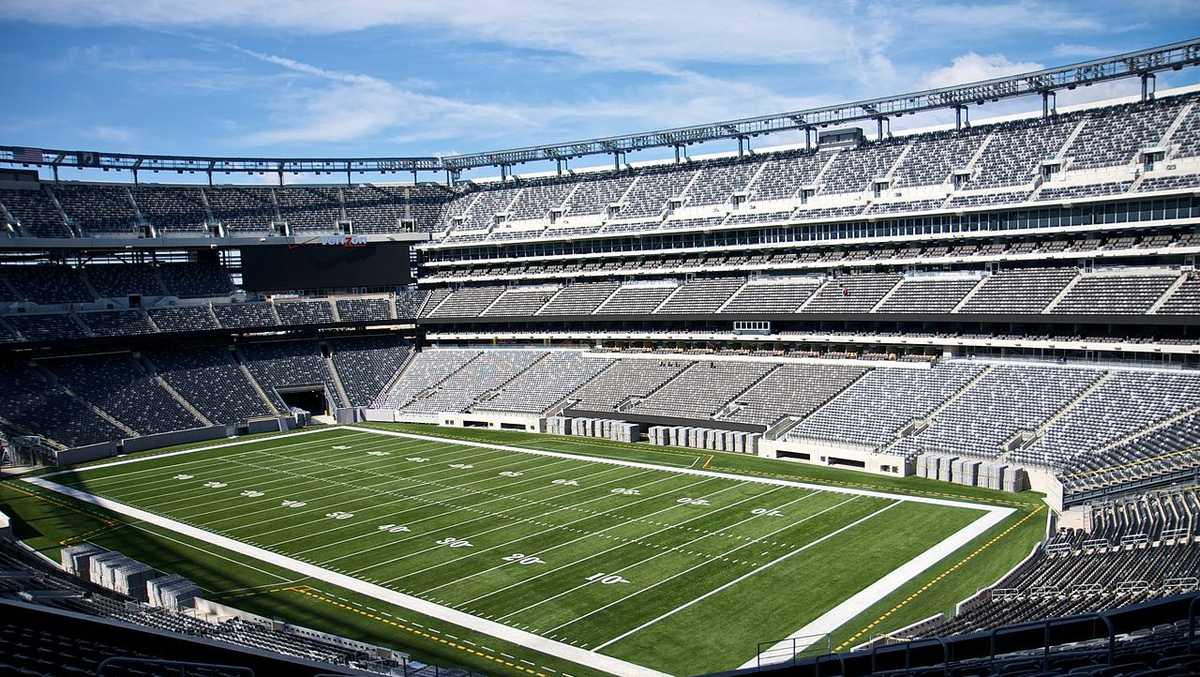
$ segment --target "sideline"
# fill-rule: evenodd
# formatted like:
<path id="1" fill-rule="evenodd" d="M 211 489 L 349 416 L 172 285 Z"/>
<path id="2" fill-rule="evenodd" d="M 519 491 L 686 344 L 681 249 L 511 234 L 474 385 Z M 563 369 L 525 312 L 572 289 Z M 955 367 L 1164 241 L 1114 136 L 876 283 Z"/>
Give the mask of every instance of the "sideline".
<path id="1" fill-rule="evenodd" d="M 167 518 L 159 515 L 37 477 L 29 477 L 22 480 L 36 486 L 167 529 L 233 552 L 266 562 L 327 583 L 506 641 L 575 663 L 616 675 L 644 677 L 666 677 L 665 674 L 619 659 L 562 643 L 404 594 L 343 574 L 338 573 Z"/>
<path id="2" fill-rule="evenodd" d="M 564 459 L 761 484 L 976 510 L 984 513 L 980 518 L 857 593 L 791 635 L 795 637 L 831 632 L 1016 511 L 1015 509 L 963 501 L 915 496 L 795 481 L 584 455 L 347 425 L 340 425 L 133 458 L 25 478 L 24 482 L 166 528 L 211 544 L 420 613 L 553 656 L 614 674 L 662 677 L 663 673 L 597 652 L 600 647 L 589 651 L 478 617 L 232 539 L 78 489 L 48 481 L 46 477 L 89 470 L 324 432 L 351 432 Z M 756 665 L 757 656 L 746 664 Z"/>

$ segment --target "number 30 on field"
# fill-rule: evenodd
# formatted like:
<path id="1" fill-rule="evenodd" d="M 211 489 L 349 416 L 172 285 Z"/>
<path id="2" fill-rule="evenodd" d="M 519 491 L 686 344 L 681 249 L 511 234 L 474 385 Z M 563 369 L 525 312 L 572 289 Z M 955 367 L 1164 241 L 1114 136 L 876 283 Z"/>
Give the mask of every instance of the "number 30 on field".
<path id="1" fill-rule="evenodd" d="M 522 553 L 516 553 L 502 558 L 503 561 L 516 563 L 520 565 L 532 565 L 545 563 L 545 561 L 535 556 L 530 555 L 526 555 Z"/>

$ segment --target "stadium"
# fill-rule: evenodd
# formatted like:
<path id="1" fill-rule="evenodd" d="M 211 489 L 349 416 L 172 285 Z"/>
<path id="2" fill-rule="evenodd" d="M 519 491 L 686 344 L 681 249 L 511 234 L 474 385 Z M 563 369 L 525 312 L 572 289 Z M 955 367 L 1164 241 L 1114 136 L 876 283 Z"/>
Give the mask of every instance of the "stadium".
<path id="1" fill-rule="evenodd" d="M 1200 85 L 1160 88 L 1155 83 L 1200 65 L 1200 38 L 1015 75 L 720 122 L 494 151 L 383 157 L 201 156 L 0 146 L 0 434 L 0 675 L 814 675 L 1191 675 L 1200 671 Z M 1137 91 L 1059 107 L 1057 95 L 1120 82 Z M 901 129 L 904 118 L 931 114 L 951 122 Z M 1009 104 L 1015 112 L 989 120 L 988 106 Z"/>

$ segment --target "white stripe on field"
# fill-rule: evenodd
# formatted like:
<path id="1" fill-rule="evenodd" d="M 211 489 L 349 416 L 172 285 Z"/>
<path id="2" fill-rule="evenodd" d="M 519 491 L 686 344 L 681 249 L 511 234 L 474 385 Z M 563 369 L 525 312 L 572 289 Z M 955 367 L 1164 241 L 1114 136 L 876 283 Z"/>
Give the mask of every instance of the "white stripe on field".
<path id="1" fill-rule="evenodd" d="M 42 477 L 26 477 L 22 481 L 126 516 L 169 529 L 189 537 L 337 586 L 453 624 L 575 663 L 615 675 L 645 677 L 668 677 L 663 673 L 616 658 L 595 653 L 452 609 L 310 564 L 191 526 L 73 488 L 51 482 Z"/>

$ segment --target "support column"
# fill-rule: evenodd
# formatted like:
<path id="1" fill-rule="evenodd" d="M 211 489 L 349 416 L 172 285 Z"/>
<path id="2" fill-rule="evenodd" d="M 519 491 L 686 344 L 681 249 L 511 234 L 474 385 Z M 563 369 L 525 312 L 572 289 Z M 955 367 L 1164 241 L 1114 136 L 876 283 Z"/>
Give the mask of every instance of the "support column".
<path id="1" fill-rule="evenodd" d="M 1155 97 L 1156 76 L 1152 73 L 1143 73 L 1141 76 L 1141 102 L 1153 101 Z"/>
<path id="2" fill-rule="evenodd" d="M 563 167 L 562 158 L 557 158 L 556 161 L 556 172 L 558 177 L 561 177 L 563 173 Z"/>
<path id="3" fill-rule="evenodd" d="M 738 158 L 740 159 L 744 157 L 745 149 L 745 137 L 737 136 L 738 148 Z"/>
<path id="4" fill-rule="evenodd" d="M 613 152 L 614 168 L 615 171 L 620 171 L 620 153 L 616 151 Z"/>
<path id="5" fill-rule="evenodd" d="M 681 146 L 677 144 L 673 146 L 674 149 L 675 163 L 678 164 L 681 162 Z"/>

